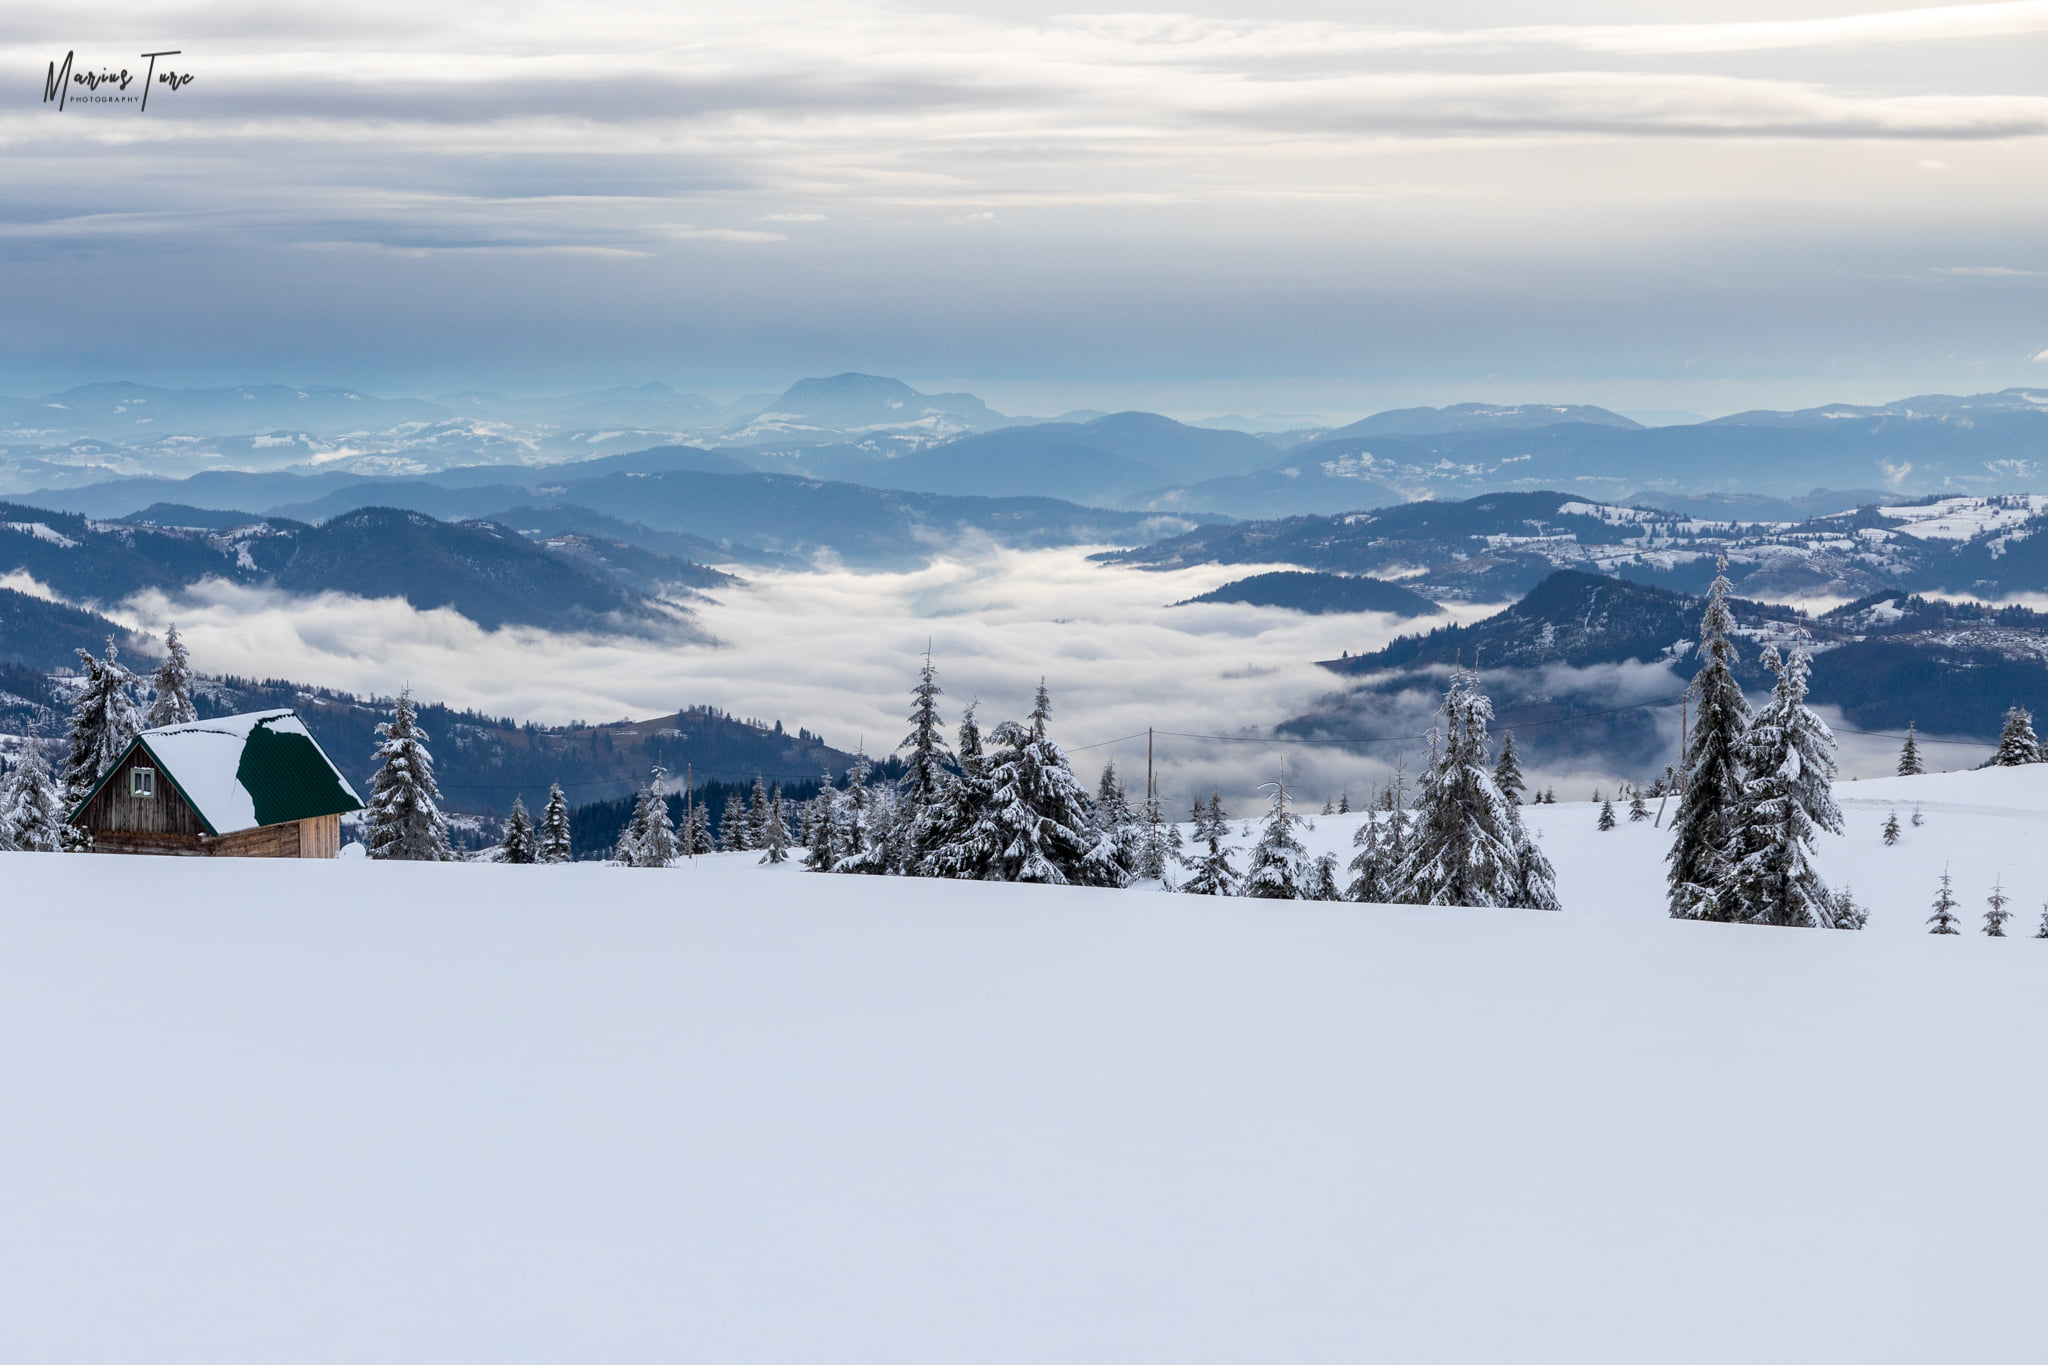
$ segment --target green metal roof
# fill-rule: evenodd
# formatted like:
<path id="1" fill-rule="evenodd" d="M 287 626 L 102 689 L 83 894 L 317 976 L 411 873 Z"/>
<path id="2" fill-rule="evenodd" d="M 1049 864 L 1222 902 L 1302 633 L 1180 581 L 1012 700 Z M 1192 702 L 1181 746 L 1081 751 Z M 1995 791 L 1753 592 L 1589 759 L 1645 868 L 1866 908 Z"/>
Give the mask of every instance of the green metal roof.
<path id="1" fill-rule="evenodd" d="M 315 742 L 306 734 L 276 729 L 264 722 L 250 729 L 235 776 L 253 800 L 257 824 L 265 826 L 354 811 L 363 807 Z"/>

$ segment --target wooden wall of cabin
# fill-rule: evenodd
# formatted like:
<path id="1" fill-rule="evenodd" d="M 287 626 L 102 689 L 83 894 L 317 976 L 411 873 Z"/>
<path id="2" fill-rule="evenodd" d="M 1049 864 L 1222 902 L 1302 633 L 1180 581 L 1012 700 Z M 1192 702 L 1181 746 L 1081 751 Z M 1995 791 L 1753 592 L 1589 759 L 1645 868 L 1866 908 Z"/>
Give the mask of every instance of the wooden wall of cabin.
<path id="1" fill-rule="evenodd" d="M 82 823 L 94 833 L 96 845 L 102 833 L 119 835 L 168 836 L 192 841 L 206 831 L 196 812 L 177 792 L 164 772 L 157 770 L 154 797 L 133 797 L 129 773 L 136 767 L 156 768 L 154 761 L 139 748 L 128 756 L 86 809 Z"/>
<path id="2" fill-rule="evenodd" d="M 341 818 L 339 813 L 300 821 L 301 839 L 299 856 L 303 858 L 335 858 L 339 856 L 341 844 Z"/>

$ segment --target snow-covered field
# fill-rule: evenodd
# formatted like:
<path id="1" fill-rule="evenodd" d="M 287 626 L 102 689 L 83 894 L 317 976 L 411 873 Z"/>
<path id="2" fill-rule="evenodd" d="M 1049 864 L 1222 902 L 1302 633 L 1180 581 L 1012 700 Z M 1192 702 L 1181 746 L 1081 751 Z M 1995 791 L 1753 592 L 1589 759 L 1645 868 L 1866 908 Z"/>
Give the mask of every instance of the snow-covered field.
<path id="1" fill-rule="evenodd" d="M 0 1355 L 25 1362 L 678 1362 L 2037 1361 L 2048 1335 L 2048 1190 L 2035 1171 L 2048 1139 L 2048 943 L 1914 933 L 1944 859 L 1974 924 L 1997 868 L 2027 913 L 2047 894 L 2048 767 L 1846 785 L 1853 832 L 1822 855 L 1877 911 L 1863 935 L 1676 923 L 1662 917 L 1656 830 L 1597 831 L 1585 805 L 1530 811 L 1558 864 L 1567 913 L 1390 908 L 816 876 L 731 854 L 665 870 L 0 856 Z M 1892 796 L 1920 801 L 1927 823 L 1887 850 L 1874 833 Z M 1316 845 L 1347 839 L 1351 820 L 1317 817 Z"/>

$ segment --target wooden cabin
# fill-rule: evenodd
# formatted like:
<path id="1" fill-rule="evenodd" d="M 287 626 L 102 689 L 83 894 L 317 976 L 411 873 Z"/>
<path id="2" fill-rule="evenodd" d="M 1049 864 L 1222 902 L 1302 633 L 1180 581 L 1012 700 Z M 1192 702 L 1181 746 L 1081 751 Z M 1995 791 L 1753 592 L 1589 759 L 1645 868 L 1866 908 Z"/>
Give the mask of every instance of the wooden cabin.
<path id="1" fill-rule="evenodd" d="M 304 858 L 335 858 L 340 852 L 340 817 L 364 805 L 292 710 L 275 710 L 147 730 L 137 736 L 69 818 L 92 833 L 92 851 L 101 853 Z"/>

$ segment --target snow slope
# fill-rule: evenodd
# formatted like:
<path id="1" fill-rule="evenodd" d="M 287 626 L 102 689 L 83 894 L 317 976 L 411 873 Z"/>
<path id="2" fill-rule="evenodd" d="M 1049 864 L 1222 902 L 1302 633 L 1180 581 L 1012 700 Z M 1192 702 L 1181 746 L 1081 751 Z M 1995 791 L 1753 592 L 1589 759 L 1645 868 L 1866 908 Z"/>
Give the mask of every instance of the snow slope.
<path id="1" fill-rule="evenodd" d="M 2048 815 L 2044 770 L 1911 779 L 1929 824 L 1854 880 L 1882 902 L 1872 933 L 1836 934 L 1675 923 L 1662 917 L 1654 831 L 1594 832 L 1587 807 L 1543 807 L 1568 913 L 1383 908 L 817 876 L 728 854 L 674 870 L 0 856 L 0 1312 L 11 1360 L 35 1362 L 830 1362 L 2035 1361 L 2048 1334 L 2048 1191 L 2032 1172 L 2048 1132 L 2039 1048 L 2048 1028 L 2048 942 L 1917 936 L 1899 924 L 1934 859 L 2018 843 Z"/>

